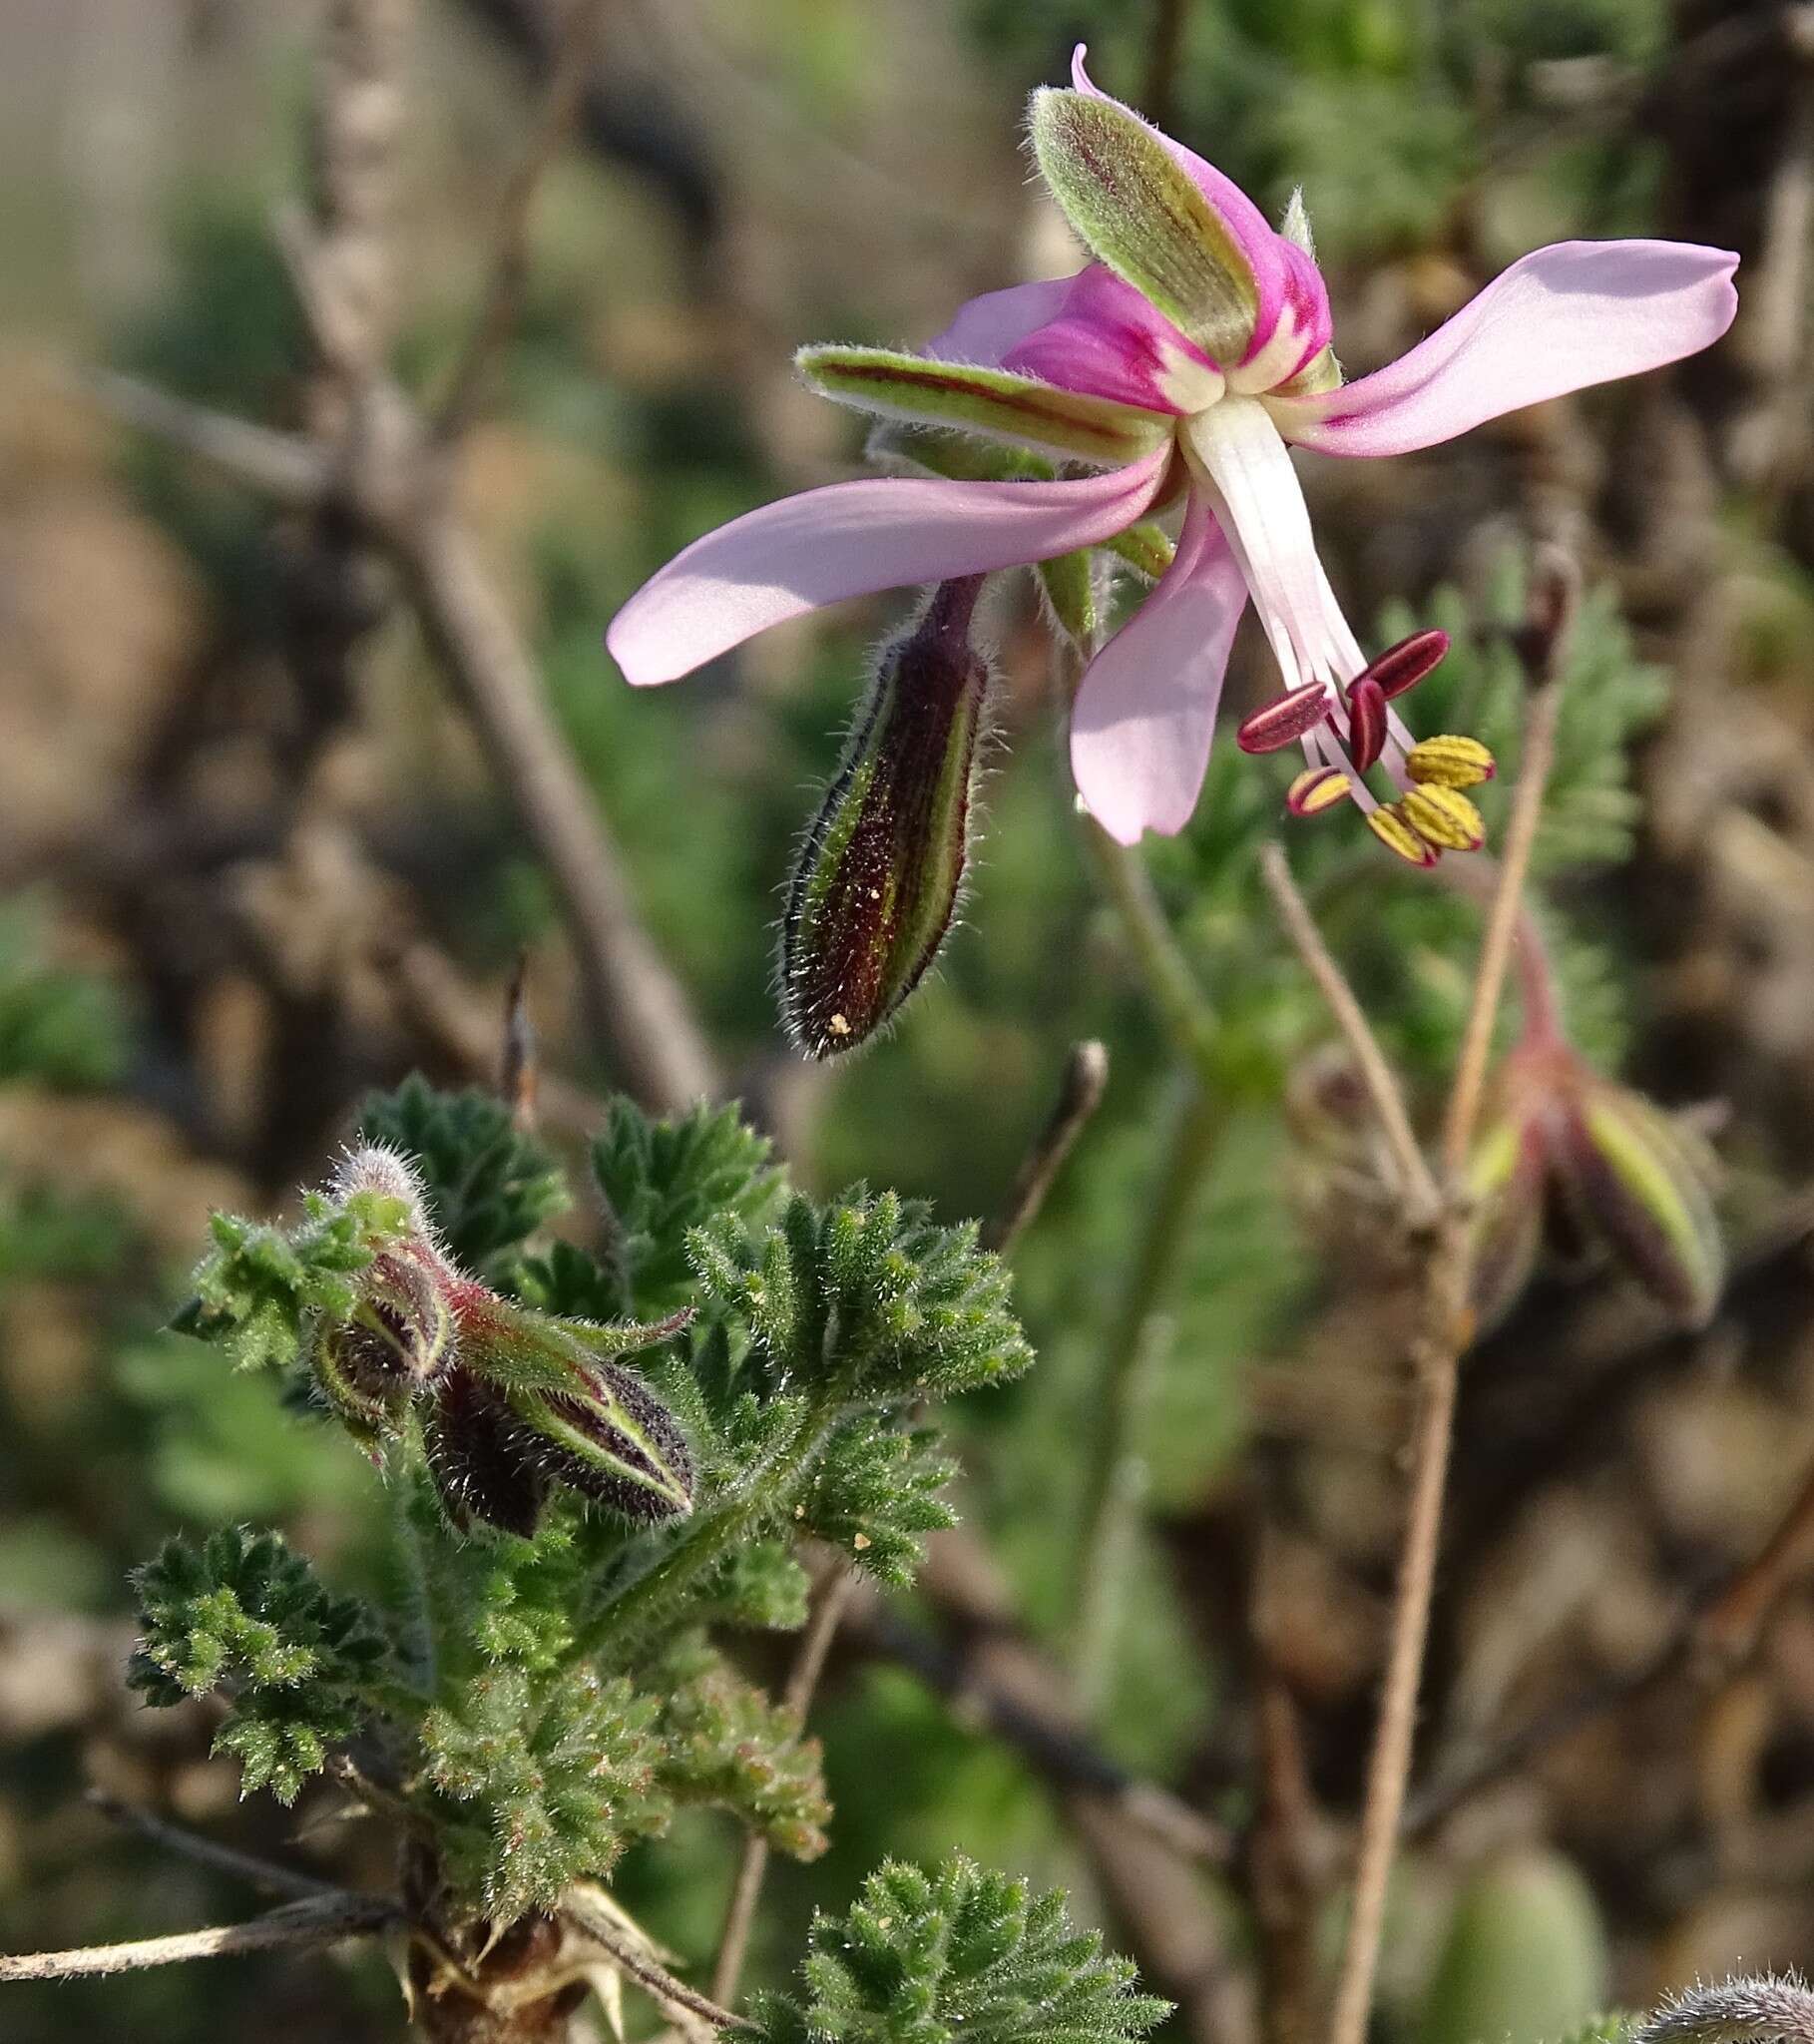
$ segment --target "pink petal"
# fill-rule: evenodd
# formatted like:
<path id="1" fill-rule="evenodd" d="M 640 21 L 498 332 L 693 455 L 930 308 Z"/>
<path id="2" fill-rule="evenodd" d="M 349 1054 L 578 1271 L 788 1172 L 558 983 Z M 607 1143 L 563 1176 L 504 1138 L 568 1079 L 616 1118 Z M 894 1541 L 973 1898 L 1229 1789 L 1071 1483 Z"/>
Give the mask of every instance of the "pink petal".
<path id="1" fill-rule="evenodd" d="M 1092 263 L 1068 282 L 1058 314 L 1022 338 L 1005 354 L 1001 366 L 1077 392 L 1110 398 L 1178 416 L 1212 403 L 1222 392 L 1222 379 L 1214 364 L 1140 293 L 1101 263 Z"/>
<path id="2" fill-rule="evenodd" d="M 1162 484 L 1172 455 L 1168 445 L 1136 463 L 1075 481 L 966 483 L 913 477 L 864 479 L 815 489 L 755 510 L 693 542 L 629 600 L 608 628 L 606 644 L 631 683 L 642 687 L 676 680 L 769 627 L 847 598 L 1044 560 L 1112 537 L 1142 518 Z"/>
<path id="3" fill-rule="evenodd" d="M 1188 820 L 1200 791 L 1229 652 L 1248 594 L 1240 571 L 1211 513 L 1193 495 L 1172 564 L 1160 582 L 1088 668 L 1077 695 L 1072 720 L 1071 755 L 1076 785 L 1094 816 L 1114 838 L 1133 845 L 1146 827 L 1172 835 Z"/>
<path id="4" fill-rule="evenodd" d="M 974 297 L 962 304 L 949 326 L 922 350 L 934 359 L 986 367 L 1002 367 L 1005 355 L 1028 334 L 1059 314 L 1074 279 L 1066 277 L 1011 286 Z"/>
<path id="5" fill-rule="evenodd" d="M 1167 136 L 1123 103 L 1116 102 L 1157 137 L 1221 219 L 1250 268 L 1258 298 L 1258 311 L 1249 356 L 1257 355 L 1271 338 L 1281 312 L 1289 307 L 1303 332 L 1321 328 L 1322 338 L 1306 348 L 1301 359 L 1307 359 L 1328 341 L 1329 313 L 1320 273 L 1306 256 L 1300 264 L 1291 257 L 1302 255 L 1275 233 L 1256 204 L 1232 181 L 1191 150 Z M 1073 89 L 1097 100 L 1112 99 L 1095 86 L 1086 69 L 1087 46 L 1079 43 L 1073 52 L 1072 73 Z M 1298 306 L 1307 288 L 1311 302 Z"/>
<path id="6" fill-rule="evenodd" d="M 1379 371 L 1320 397 L 1269 400 L 1279 430 L 1300 444 L 1338 455 L 1384 457 L 1445 442 L 1488 420 L 1598 383 L 1652 369 L 1706 348 L 1726 331 L 1736 310 L 1735 255 L 1708 248 L 1660 241 L 1569 242 L 1541 249 L 1514 264 L 1422 343 Z"/>

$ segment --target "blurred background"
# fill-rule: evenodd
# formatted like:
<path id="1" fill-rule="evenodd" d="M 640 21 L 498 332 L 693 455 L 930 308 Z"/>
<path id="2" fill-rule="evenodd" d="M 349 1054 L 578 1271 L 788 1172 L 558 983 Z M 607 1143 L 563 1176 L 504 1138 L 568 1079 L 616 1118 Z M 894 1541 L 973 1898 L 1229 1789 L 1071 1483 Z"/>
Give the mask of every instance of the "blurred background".
<path id="1" fill-rule="evenodd" d="M 965 294 L 1070 265 L 1020 151 L 1023 99 L 1088 38 L 1098 82 L 1143 106 L 1277 212 L 1303 186 L 1350 375 L 1397 354 L 1515 256 L 1550 239 L 1660 233 L 1740 250 L 1741 319 L 1723 345 L 1680 370 L 1519 415 L 1427 456 L 1304 471 L 1333 580 L 1370 646 L 1431 620 L 1458 634 L 1442 706 L 1515 729 L 1506 635 L 1530 538 L 1562 539 L 1587 575 L 1545 867 L 1580 1047 L 1718 1134 L 1734 1277 L 1711 1330 L 1684 1336 L 1597 1270 L 1549 1277 L 1468 1365 L 1426 1703 L 1425 1804 L 1394 1901 L 1379 2033 L 1408 2044 L 1539 2043 L 1592 2011 L 1739 1965 L 1814 1965 L 1814 1593 L 1798 1577 L 1716 1652 L 1691 1622 L 1771 1534 L 1814 1462 L 1814 467 L 1807 318 L 1814 234 L 1814 8 L 1727 0 L 608 0 L 572 136 L 544 169 L 513 327 L 452 472 L 453 507 L 517 626 L 645 923 L 723 1073 L 817 1188 L 863 1178 L 934 1199 L 945 1217 L 998 1213 L 1077 1037 L 1110 1045 L 1110 1092 L 1016 1265 L 1039 1369 L 964 1417 L 968 1532 L 919 1603 L 851 1626 L 817 1712 L 838 1818 L 826 1859 L 776 1871 L 754 1963 L 778 1978 L 814 1905 L 842 1906 L 878 1857 L 949 1849 L 1067 1884 L 1181 2006 L 1174 2035 L 1246 2044 L 1254 1974 L 1302 1963 L 1266 1927 L 1296 1894 L 1312 1942 L 1358 1791 L 1398 1521 L 1402 1276 L 1326 1172 L 1344 1078 L 1252 876 L 1281 788 L 1224 745 L 1198 822 L 1149 862 L 1216 1015 L 1217 1143 L 1173 1283 L 1148 1299 L 1132 1271 L 1176 1081 L 1069 812 L 1036 604 L 1005 609 L 996 757 L 967 908 L 939 971 L 880 1048 L 825 1073 L 786 1052 L 770 999 L 777 900 L 889 603 L 778 630 L 678 689 L 632 696 L 600 644 L 614 606 L 687 538 L 773 495 L 854 471 L 861 426 L 798 388 L 788 358 L 807 339 L 921 343 Z M 214 1205 L 268 1212 L 320 1177 L 363 1092 L 418 1067 L 443 1084 L 488 1083 L 518 958 L 542 1042 L 544 1124 L 577 1143 L 614 1085 L 649 1090 L 594 1027 L 561 891 L 435 644 L 356 535 L 269 504 L 122 416 L 155 390 L 285 431 L 320 429 L 316 368 L 272 219 L 305 198 L 320 8 L 240 0 L 0 0 L 0 1947 L 58 1946 L 226 1920 L 246 1898 L 124 1834 L 81 1799 L 91 1784 L 225 1836 L 358 1873 L 363 1842 L 327 1805 L 241 1806 L 201 1712 L 143 1713 L 122 1689 L 131 1568 L 172 1528 L 268 1518 L 351 1577 L 368 1565 L 377 1478 L 204 1348 L 162 1333 Z M 556 0 L 417 0 L 390 232 L 391 361 L 403 388 L 433 395 L 463 347 L 559 32 Z M 402 2028 L 392 1979 L 372 1956 L 243 1960 L 4 1997 L 0 2037 L 382 2039 Z M 1318 906 L 1421 1100 L 1436 1100 L 1470 984 L 1474 917 L 1345 840 L 1312 853 Z M 1136 1525 L 1113 1565 L 1118 1621 L 1082 1701 L 1055 1684 L 1078 1612 L 1077 1512 L 1109 1364 L 1134 1317 L 1150 1350 L 1126 1464 Z M 627 1863 L 621 1891 L 684 1963 L 710 1953 L 735 1842 L 702 1816 Z M 1244 1841 L 1237 1856 L 1136 1853 L 1105 1817 L 1104 1783 L 1147 1781 Z M 1069 1745 L 988 1708 L 1003 1681 Z M 1244 632 L 1234 699 L 1267 686 Z"/>

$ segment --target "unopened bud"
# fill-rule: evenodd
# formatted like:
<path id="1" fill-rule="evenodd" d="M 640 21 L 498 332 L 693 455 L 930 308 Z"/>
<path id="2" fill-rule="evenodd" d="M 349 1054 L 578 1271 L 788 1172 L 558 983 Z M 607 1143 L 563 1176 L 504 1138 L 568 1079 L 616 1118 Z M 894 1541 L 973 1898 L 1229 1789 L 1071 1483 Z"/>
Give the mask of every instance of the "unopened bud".
<path id="1" fill-rule="evenodd" d="M 939 584 L 920 622 L 883 650 L 847 751 L 802 848 L 784 916 L 780 971 L 782 1017 L 797 1047 L 814 1058 L 833 1057 L 862 1043 L 895 1014 L 929 967 L 954 917 L 969 850 L 971 807 L 988 681 L 987 662 L 970 641 L 970 625 L 982 577 Z"/>
<path id="2" fill-rule="evenodd" d="M 637 1523 L 650 1524 L 690 1511 L 694 1478 L 691 1457 L 680 1426 L 654 1390 L 621 1359 L 626 1352 L 670 1339 L 691 1318 L 686 1311 L 652 1325 L 609 1326 L 551 1319 L 488 1293 L 473 1293 L 462 1316 L 462 1385 L 451 1409 L 444 1399 L 436 1405 L 429 1447 L 449 1474 L 442 1483 L 473 1515 L 507 1527 L 551 1486 L 563 1485 Z"/>
<path id="3" fill-rule="evenodd" d="M 1724 1278 L 1724 1247 L 1710 1197 L 1708 1160 L 1673 1121 L 1638 1093 L 1590 1078 L 1558 1134 L 1556 1164 L 1571 1210 L 1586 1234 L 1601 1243 L 1628 1276 L 1672 1314 L 1689 1325 L 1703 1324 L 1714 1310 Z"/>
<path id="4" fill-rule="evenodd" d="M 404 1405 L 448 1364 L 457 1344 L 445 1274 L 427 1247 L 407 1240 L 396 1249 L 379 1253 L 358 1278 L 353 1311 L 345 1318 L 322 1322 L 315 1331 L 309 1359 L 322 1396 L 355 1431 L 374 1435 L 399 1415 Z"/>
<path id="5" fill-rule="evenodd" d="M 595 1358 L 577 1372 L 571 1392 L 527 1394 L 512 1401 L 525 1429 L 524 1446 L 544 1475 L 634 1522 L 648 1525 L 691 1511 L 694 1470 L 686 1443 L 673 1415 L 640 1378 L 617 1362 Z"/>
<path id="6" fill-rule="evenodd" d="M 547 1480 L 519 1445 L 521 1430 L 508 1401 L 499 1390 L 460 1367 L 449 1370 L 439 1383 L 424 1422 L 423 1439 L 428 1467 L 449 1520 L 464 1531 L 476 1520 L 526 1539 L 534 1534 L 546 1498 Z"/>

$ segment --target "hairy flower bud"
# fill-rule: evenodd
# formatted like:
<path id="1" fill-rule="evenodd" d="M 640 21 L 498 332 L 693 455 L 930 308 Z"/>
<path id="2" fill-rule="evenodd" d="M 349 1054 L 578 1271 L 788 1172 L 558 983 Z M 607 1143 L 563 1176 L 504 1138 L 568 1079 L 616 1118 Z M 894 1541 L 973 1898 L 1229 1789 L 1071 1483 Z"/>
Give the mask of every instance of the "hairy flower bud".
<path id="1" fill-rule="evenodd" d="M 1639 1094 L 1596 1075 L 1564 1045 L 1547 1040 L 1515 1050 L 1501 1073 L 1497 1106 L 1476 1149 L 1469 1180 L 1477 1203 L 1472 1232 L 1474 1305 L 1484 1324 L 1502 1316 L 1522 1289 L 1545 1243 L 1602 1257 L 1684 1324 L 1702 1324 L 1713 1310 L 1724 1278 L 1724 1252 L 1710 1194 L 1714 1166 L 1677 1124 Z"/>
<path id="2" fill-rule="evenodd" d="M 349 1307 L 315 1318 L 306 1355 L 319 1393 L 354 1434 L 374 1443 L 414 1396 L 449 1364 L 457 1344 L 452 1295 L 460 1281 L 446 1262 L 425 1211 L 420 1183 L 407 1160 L 379 1144 L 349 1153 L 336 1175 L 331 1195 L 350 1210 L 361 1206 L 388 1217 L 364 1267 L 351 1278 Z"/>
<path id="3" fill-rule="evenodd" d="M 895 1014 L 930 965 L 955 914 L 970 843 L 970 816 L 988 681 L 987 662 L 970 641 L 970 625 L 982 578 L 941 583 L 917 625 L 883 650 L 846 754 L 801 849 L 784 916 L 779 978 L 783 1019 L 796 1046 L 815 1059 L 856 1048 Z"/>
<path id="4" fill-rule="evenodd" d="M 1677 1126 L 1640 1095 L 1600 1081 L 1584 1089 L 1575 1112 L 1563 1120 L 1555 1161 L 1574 1218 L 1642 1288 L 1675 1317 L 1692 1326 L 1705 1323 L 1716 1304 L 1724 1275 L 1724 1247 L 1708 1193 L 1708 1162 Z"/>
<path id="5" fill-rule="evenodd" d="M 637 1375 L 614 1361 L 596 1358 L 577 1372 L 572 1391 L 529 1395 L 512 1401 L 525 1430 L 523 1443 L 544 1475 L 635 1522 L 650 1524 L 690 1511 L 694 1472 L 685 1440 L 672 1414 Z"/>
<path id="6" fill-rule="evenodd" d="M 462 1524 L 476 1519 L 525 1536 L 532 1533 L 551 1488 L 564 1486 L 636 1523 L 651 1524 L 690 1511 L 694 1476 L 690 1452 L 676 1420 L 649 1385 L 620 1359 L 626 1351 L 668 1339 L 687 1323 L 686 1312 L 651 1326 L 609 1326 L 549 1319 L 474 1286 L 465 1295 L 461 1314 L 462 1362 L 439 1386 L 423 1430 L 430 1466 L 449 1514 Z"/>
<path id="7" fill-rule="evenodd" d="M 535 1533 L 549 1485 L 532 1460 L 518 1449 L 519 1427 L 507 1399 L 466 1369 L 454 1368 L 441 1380 L 424 1421 L 423 1436 L 427 1463 L 447 1517 L 464 1530 L 476 1520 L 527 1539 Z"/>

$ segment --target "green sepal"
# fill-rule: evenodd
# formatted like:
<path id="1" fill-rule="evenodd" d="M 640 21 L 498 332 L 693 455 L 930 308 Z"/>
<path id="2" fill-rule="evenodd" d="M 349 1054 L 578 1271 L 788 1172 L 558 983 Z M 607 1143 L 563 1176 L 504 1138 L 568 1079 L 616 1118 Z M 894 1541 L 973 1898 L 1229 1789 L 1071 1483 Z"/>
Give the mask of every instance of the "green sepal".
<path id="1" fill-rule="evenodd" d="M 1034 96 L 1031 124 L 1035 154 L 1046 183 L 1072 227 L 1094 255 L 1219 363 L 1239 362 L 1254 334 L 1259 298 L 1249 266 L 1218 215 L 1157 135 L 1125 108 L 1069 90 L 1045 89 Z"/>
<path id="2" fill-rule="evenodd" d="M 907 352 L 826 343 L 803 348 L 795 355 L 796 366 L 816 392 L 871 413 L 915 424 L 955 428 L 1046 452 L 1079 457 L 1104 465 L 1122 465 L 1153 452 L 1171 431 L 1171 420 L 1116 400 L 1069 391 L 1008 370 L 939 361 Z"/>

